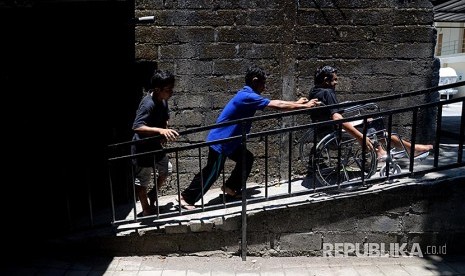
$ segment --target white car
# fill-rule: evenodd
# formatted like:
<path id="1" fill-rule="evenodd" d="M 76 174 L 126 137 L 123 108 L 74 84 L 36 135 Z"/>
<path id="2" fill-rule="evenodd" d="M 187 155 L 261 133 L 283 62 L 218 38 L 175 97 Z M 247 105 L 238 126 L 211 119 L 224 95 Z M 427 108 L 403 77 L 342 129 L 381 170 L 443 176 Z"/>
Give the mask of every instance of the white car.
<path id="1" fill-rule="evenodd" d="M 439 86 L 453 83 L 457 82 L 458 75 L 454 69 L 450 67 L 443 67 L 445 68 L 440 68 L 439 73 Z M 438 91 L 441 97 L 444 95 L 446 96 L 446 100 L 448 100 L 450 95 L 455 95 L 458 91 L 458 89 L 452 88 L 448 88 L 450 89 L 440 90 Z"/>

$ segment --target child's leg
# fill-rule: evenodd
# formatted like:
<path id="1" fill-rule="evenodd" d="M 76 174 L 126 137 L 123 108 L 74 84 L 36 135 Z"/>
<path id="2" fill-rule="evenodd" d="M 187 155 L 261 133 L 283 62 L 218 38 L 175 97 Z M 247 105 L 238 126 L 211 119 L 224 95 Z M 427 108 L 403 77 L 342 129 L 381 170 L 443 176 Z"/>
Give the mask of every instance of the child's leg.
<path id="1" fill-rule="evenodd" d="M 156 183 L 155 184 L 151 191 L 148 193 L 148 197 L 150 201 L 150 206 L 155 206 L 156 201 L 156 197 L 162 186 L 172 171 L 172 166 L 167 155 L 164 158 L 159 161 L 155 164 L 155 168 L 156 173 L 155 178 Z"/>
<path id="2" fill-rule="evenodd" d="M 225 190 L 229 195 L 238 194 L 242 189 L 242 150 L 243 149 L 239 148 L 228 157 L 232 160 L 236 162 L 235 166 L 229 178 L 226 180 L 225 185 L 230 190 Z M 246 164 L 245 179 L 247 180 L 251 172 L 254 160 L 254 155 L 247 149 L 245 153 Z"/>
<path id="3" fill-rule="evenodd" d="M 401 139 L 397 136 L 396 135 L 392 135 L 391 138 L 391 140 L 394 145 L 395 146 L 403 149 L 403 147 L 404 145 L 409 154 L 411 151 L 411 143 L 405 140 Z M 433 149 L 433 145 L 429 144 L 425 145 L 426 144 L 415 144 L 415 156 L 422 153 L 423 152 L 428 151 Z"/>
<path id="4" fill-rule="evenodd" d="M 149 167 L 140 167 L 136 168 L 136 176 L 134 184 L 135 184 L 135 191 L 138 198 L 141 204 L 143 211 L 143 215 L 150 215 L 152 214 L 147 195 L 147 189 L 148 185 L 150 182 L 153 169 Z"/>

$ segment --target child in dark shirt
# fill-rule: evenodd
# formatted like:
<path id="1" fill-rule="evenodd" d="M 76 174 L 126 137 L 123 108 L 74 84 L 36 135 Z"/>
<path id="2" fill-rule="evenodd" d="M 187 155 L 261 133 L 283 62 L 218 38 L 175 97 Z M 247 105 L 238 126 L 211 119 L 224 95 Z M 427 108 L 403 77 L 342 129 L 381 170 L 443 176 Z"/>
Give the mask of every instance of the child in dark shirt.
<path id="1" fill-rule="evenodd" d="M 132 147 L 132 154 L 140 153 L 162 149 L 162 141 L 173 141 L 180 135 L 175 130 L 167 128 L 167 124 L 169 117 L 168 100 L 172 95 L 175 82 L 174 75 L 168 71 L 156 70 L 151 78 L 151 84 L 152 88 L 144 97 L 140 102 L 132 128 L 134 132 L 133 140 L 137 141 L 148 137 L 160 135 L 163 139 L 152 139 L 136 143 Z M 167 178 L 171 170 L 171 165 L 165 153 L 142 155 L 133 160 L 135 171 L 135 190 L 143 209 L 142 216 L 155 215 L 155 202 L 156 190 L 160 188 Z M 157 185 L 147 194 L 147 188 L 151 181 L 151 176 L 154 171 Z"/>
<path id="2" fill-rule="evenodd" d="M 338 104 L 335 88 L 338 83 L 337 71 L 334 67 L 328 66 L 321 66 L 316 69 L 314 76 L 314 86 L 309 94 L 309 98 L 316 98 L 325 105 L 331 105 Z M 312 121 L 314 122 L 343 119 L 343 117 L 340 110 L 336 109 L 325 109 L 321 112 L 316 112 L 312 113 Z M 342 124 L 344 130 L 355 138 L 361 145 L 363 142 L 363 134 L 350 122 L 346 122 Z M 387 158 L 387 153 L 379 143 L 375 143 L 369 139 L 366 139 L 366 144 L 369 149 L 373 149 L 377 152 L 378 160 L 383 161 Z M 399 137 L 395 135 L 391 135 L 391 142 L 395 147 L 402 148 L 402 143 L 410 153 L 411 143 L 407 141 L 399 139 Z M 433 149 L 433 145 L 415 144 L 415 156 L 425 153 Z"/>

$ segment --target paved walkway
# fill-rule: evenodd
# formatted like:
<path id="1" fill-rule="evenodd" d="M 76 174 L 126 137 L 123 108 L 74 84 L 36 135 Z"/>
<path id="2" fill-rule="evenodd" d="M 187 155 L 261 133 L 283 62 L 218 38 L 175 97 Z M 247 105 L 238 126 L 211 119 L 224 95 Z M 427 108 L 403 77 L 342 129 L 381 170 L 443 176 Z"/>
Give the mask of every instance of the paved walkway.
<path id="1" fill-rule="evenodd" d="M 370 275 L 403 276 L 416 275 L 420 276 L 439 275 L 465 275 L 465 256 L 431 255 L 423 257 L 401 257 L 397 258 L 387 257 L 272 257 L 265 258 L 259 257 L 247 257 L 247 261 L 242 261 L 240 257 L 230 257 L 214 256 L 206 257 L 192 256 L 174 257 L 152 256 L 113 257 L 93 256 L 79 256 L 56 255 L 52 257 L 43 256 L 27 261 L 23 258 L 19 258 L 0 269 L 0 275 L 115 275 L 140 276 L 144 275 L 151 276 L 219 276 L 223 275 L 240 276 L 297 276 L 342 275 L 346 276 L 355 275 Z"/>

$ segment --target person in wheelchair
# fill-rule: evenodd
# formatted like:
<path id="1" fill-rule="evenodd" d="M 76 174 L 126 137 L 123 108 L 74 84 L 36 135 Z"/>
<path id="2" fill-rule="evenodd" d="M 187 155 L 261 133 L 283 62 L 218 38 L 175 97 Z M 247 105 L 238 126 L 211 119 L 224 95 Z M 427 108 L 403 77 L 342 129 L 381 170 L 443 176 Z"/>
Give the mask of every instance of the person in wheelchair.
<path id="1" fill-rule="evenodd" d="M 337 68 L 326 65 L 316 68 L 314 75 L 314 86 L 309 94 L 309 98 L 317 98 L 321 103 L 321 105 L 331 105 L 338 104 L 335 88 L 338 83 Z M 331 120 L 338 120 L 343 118 L 343 110 L 334 108 L 332 109 L 324 109 L 320 112 L 312 112 L 311 117 L 313 122 L 317 122 Z M 375 150 L 379 161 L 385 161 L 387 157 L 387 153 L 380 143 L 377 142 L 370 139 L 366 139 L 366 145 L 369 150 Z M 363 143 L 363 133 L 356 128 L 351 122 L 346 122 L 341 125 L 345 131 L 353 137 L 361 144 Z M 401 149 L 404 148 L 409 152 L 411 151 L 411 143 L 399 138 L 398 135 L 391 135 L 391 143 L 396 147 Z M 433 149 L 433 145 L 419 144 L 415 144 L 415 156 L 418 156 L 428 154 L 429 151 Z M 334 131 L 334 127 L 330 126 L 323 129 L 319 128 L 319 132 L 324 135 Z M 367 136 L 379 130 L 368 127 Z"/>

